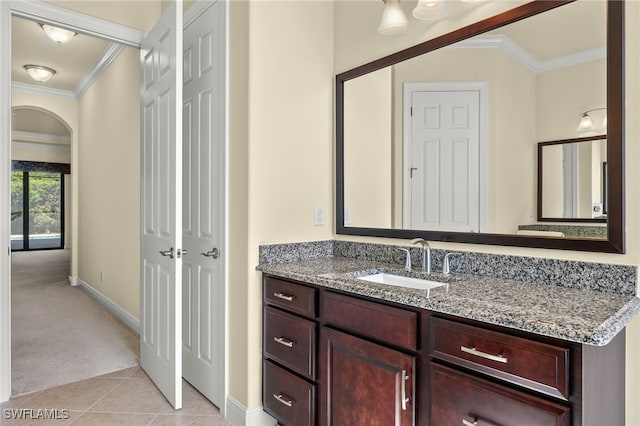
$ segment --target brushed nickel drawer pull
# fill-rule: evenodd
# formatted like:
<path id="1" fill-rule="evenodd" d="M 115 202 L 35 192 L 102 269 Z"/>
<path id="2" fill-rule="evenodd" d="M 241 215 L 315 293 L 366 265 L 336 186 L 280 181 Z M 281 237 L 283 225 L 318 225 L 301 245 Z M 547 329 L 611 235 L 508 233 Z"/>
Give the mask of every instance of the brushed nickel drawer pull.
<path id="1" fill-rule="evenodd" d="M 278 343 L 282 345 L 287 347 L 292 348 L 295 342 L 284 337 L 274 337 L 273 340 Z"/>
<path id="2" fill-rule="evenodd" d="M 461 346 L 461 351 L 467 353 L 487 359 L 498 362 L 507 364 L 508 359 L 499 354 L 497 355 L 493 355 L 480 351 L 475 348 L 471 348 L 463 346 Z"/>
<path id="3" fill-rule="evenodd" d="M 287 301 L 293 301 L 295 297 L 293 295 L 289 295 L 279 292 L 274 292 L 273 295 L 278 298 Z"/>
<path id="4" fill-rule="evenodd" d="M 465 419 L 462 420 L 463 425 L 468 426 L 477 426 L 478 424 L 477 420 L 473 422 L 471 422 Z"/>
<path id="5" fill-rule="evenodd" d="M 410 399 L 406 397 L 406 384 L 409 378 L 407 374 L 406 370 L 402 370 L 402 378 L 401 399 L 401 406 L 403 411 L 407 411 L 407 403 Z"/>
<path id="6" fill-rule="evenodd" d="M 273 397 L 279 402 L 288 407 L 292 407 L 294 400 L 288 396 L 282 393 L 278 394 L 273 394 Z"/>

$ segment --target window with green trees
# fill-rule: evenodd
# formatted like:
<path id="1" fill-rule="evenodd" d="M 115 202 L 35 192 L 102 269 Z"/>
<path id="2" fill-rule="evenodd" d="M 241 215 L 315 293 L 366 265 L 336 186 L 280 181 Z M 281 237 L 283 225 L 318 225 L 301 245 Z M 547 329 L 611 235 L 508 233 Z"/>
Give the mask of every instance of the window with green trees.
<path id="1" fill-rule="evenodd" d="M 11 184 L 11 240 L 12 250 L 32 250 L 37 249 L 60 248 L 64 247 L 64 174 L 59 172 L 13 170 Z"/>

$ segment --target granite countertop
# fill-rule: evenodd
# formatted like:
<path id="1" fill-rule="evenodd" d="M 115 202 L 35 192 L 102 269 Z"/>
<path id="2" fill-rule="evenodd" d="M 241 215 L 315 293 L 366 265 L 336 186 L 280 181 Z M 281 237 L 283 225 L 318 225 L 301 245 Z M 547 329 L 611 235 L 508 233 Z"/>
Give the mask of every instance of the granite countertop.
<path id="1" fill-rule="evenodd" d="M 442 287 L 431 290 L 431 295 L 427 299 L 425 291 L 398 287 L 358 280 L 358 276 L 384 271 L 404 275 L 420 277 L 423 273 L 406 271 L 393 264 L 335 256 L 312 259 L 278 263 L 262 263 L 256 268 L 264 273 L 370 297 L 520 330 L 573 342 L 599 346 L 607 345 L 640 311 L 640 298 L 628 295 L 612 294 L 592 290 L 565 288 L 559 285 L 542 285 L 474 275 L 454 274 L 447 276 L 434 272 L 427 279 L 448 282 L 448 288 Z"/>

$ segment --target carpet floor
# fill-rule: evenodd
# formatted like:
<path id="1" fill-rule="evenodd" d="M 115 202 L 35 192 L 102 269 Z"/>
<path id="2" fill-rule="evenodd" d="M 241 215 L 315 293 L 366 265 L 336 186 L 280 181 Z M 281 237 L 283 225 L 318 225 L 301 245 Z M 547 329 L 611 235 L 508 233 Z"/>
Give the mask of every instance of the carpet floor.
<path id="1" fill-rule="evenodd" d="M 139 365 L 139 340 L 136 334 L 80 288 L 69 286 L 70 252 L 66 250 L 46 250 L 48 251 L 12 252 L 12 395 L 15 396 L 93 377 Z"/>

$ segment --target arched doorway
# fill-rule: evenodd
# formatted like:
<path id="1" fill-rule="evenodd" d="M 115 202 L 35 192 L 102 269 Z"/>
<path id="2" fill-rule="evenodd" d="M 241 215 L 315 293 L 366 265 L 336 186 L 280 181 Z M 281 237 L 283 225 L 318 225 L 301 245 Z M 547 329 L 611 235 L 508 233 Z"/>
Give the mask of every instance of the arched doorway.
<path id="1" fill-rule="evenodd" d="M 33 106 L 18 106 L 12 108 L 12 158 L 11 193 L 11 251 L 26 250 L 57 249 L 68 247 L 70 214 L 70 190 L 71 156 L 70 152 L 71 134 L 70 127 L 54 113 L 45 109 Z"/>

